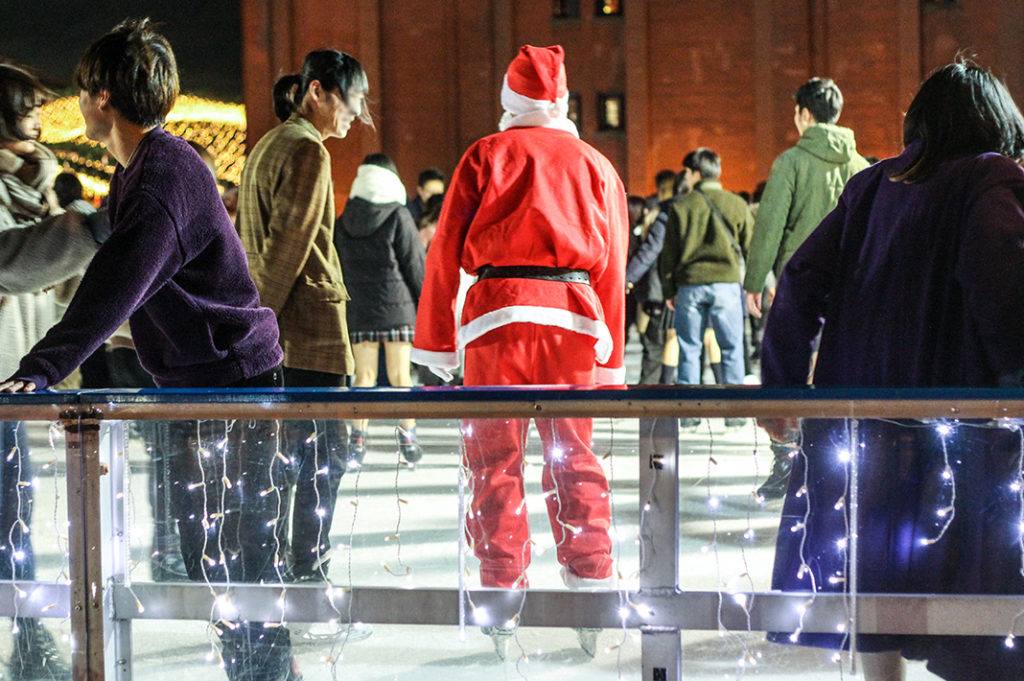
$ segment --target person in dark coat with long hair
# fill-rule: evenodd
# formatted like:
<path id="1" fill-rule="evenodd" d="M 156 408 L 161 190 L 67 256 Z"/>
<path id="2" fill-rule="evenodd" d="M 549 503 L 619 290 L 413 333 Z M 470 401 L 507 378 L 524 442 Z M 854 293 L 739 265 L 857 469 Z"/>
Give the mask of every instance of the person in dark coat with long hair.
<path id="1" fill-rule="evenodd" d="M 1024 174 L 1024 119 L 1005 87 L 989 71 L 965 60 L 938 69 L 922 86 L 905 115 L 903 153 L 860 172 L 849 181 L 838 204 L 796 252 L 783 271 L 764 337 L 762 374 L 766 386 L 806 386 L 815 337 L 822 332 L 812 385 L 858 387 L 1021 387 L 1024 374 Z M 858 591 L 904 593 L 1024 594 L 1021 566 L 1021 451 L 1024 435 L 1019 421 L 816 420 L 801 424 L 802 449 L 794 465 L 778 535 L 773 588 L 788 591 L 843 591 L 849 587 L 851 566 L 847 537 L 859 537 Z M 1006 621 L 1011 637 L 859 635 L 858 644 L 867 680 L 903 679 L 903 658 L 927 660 L 928 670 L 950 681 L 1024 678 L 1024 645 L 1013 645 L 1013 622 Z M 771 633 L 772 640 L 833 648 L 848 647 L 848 636 L 796 632 Z M 851 460 L 857 459 L 859 523 L 849 527 Z M 795 424 L 769 420 L 765 425 L 776 435 Z"/>
<path id="2" fill-rule="evenodd" d="M 405 205 L 405 191 L 393 160 L 380 153 L 366 156 L 359 168 L 347 203 L 335 226 L 334 243 L 340 257 L 345 284 L 351 296 L 347 311 L 349 334 L 355 360 L 355 387 L 370 387 L 377 384 L 379 346 L 383 343 L 389 383 L 396 387 L 412 386 L 410 358 L 417 307 L 424 275 L 425 250 L 412 217 Z M 415 463 L 423 456 L 415 431 L 415 421 L 406 418 L 400 422 L 396 435 L 399 450 L 406 462 Z M 364 419 L 355 423 L 350 437 L 349 458 L 351 466 L 360 464 L 365 453 L 366 423 Z"/>

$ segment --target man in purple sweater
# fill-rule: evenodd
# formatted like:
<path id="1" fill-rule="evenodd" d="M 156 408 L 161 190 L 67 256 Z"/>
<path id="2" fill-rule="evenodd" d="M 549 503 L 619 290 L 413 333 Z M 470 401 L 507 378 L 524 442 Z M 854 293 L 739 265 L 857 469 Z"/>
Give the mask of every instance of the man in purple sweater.
<path id="1" fill-rule="evenodd" d="M 109 197 L 111 234 L 92 260 L 65 315 L 22 360 L 17 373 L 0 386 L 6 393 L 48 388 L 67 376 L 127 319 L 141 362 L 159 387 L 281 387 L 279 329 L 273 311 L 261 307 L 241 243 L 224 208 L 211 173 L 190 145 L 160 128 L 178 93 L 176 62 L 168 42 L 144 20 L 123 22 L 88 48 L 74 74 L 88 138 L 101 142 L 118 162 Z M 273 423 L 234 428 L 225 423 L 174 423 L 176 445 L 171 456 L 171 501 L 181 535 L 182 553 L 190 578 L 197 581 L 274 581 L 279 570 L 273 529 L 278 507 L 273 493 L 261 496 L 277 446 Z M 229 679 L 251 681 L 297 680 L 287 629 L 254 622 L 221 627 L 224 663 Z M 237 477 L 226 484 L 228 470 Z"/>

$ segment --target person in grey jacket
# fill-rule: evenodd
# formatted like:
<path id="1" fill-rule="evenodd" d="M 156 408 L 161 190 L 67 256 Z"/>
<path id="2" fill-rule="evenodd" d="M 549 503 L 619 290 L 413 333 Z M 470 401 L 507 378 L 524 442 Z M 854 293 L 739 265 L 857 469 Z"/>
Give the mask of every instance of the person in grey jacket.
<path id="1" fill-rule="evenodd" d="M 411 215 L 405 205 L 405 190 L 392 160 L 384 154 L 371 154 L 365 158 L 359 168 L 347 203 L 335 226 L 334 242 L 341 261 L 345 285 L 351 297 L 347 309 L 347 321 L 355 362 L 355 387 L 372 387 L 377 383 L 379 346 L 383 343 L 389 383 L 396 387 L 411 386 L 410 358 L 417 307 L 424 275 L 425 251 Z M 406 418 L 400 422 L 397 433 L 399 451 L 407 462 L 414 463 L 423 456 L 415 431 L 415 421 Z M 350 436 L 349 458 L 352 466 L 360 464 L 365 452 L 366 420 L 355 423 Z"/>
<path id="2" fill-rule="evenodd" d="M 6 377 L 17 369 L 18 361 L 57 319 L 54 294 L 40 292 L 82 272 L 99 246 L 80 212 L 62 212 L 52 188 L 59 166 L 55 154 L 39 143 L 41 106 L 50 94 L 34 76 L 15 66 L 0 64 L 0 369 Z M 35 578 L 35 562 L 29 532 L 33 500 L 32 486 L 21 482 L 32 478 L 28 441 L 23 422 L 0 422 L 0 451 L 6 452 L 0 463 L 0 535 L 6 538 L 0 550 L 0 579 L 30 580 Z M 8 668 L 13 678 L 70 678 L 70 672 L 56 647 L 51 635 L 36 618 L 18 618 L 13 629 L 16 638 Z"/>

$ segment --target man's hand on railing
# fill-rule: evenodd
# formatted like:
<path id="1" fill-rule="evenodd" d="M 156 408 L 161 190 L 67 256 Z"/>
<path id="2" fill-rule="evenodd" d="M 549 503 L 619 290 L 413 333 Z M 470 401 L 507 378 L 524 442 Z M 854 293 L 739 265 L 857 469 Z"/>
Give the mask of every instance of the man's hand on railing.
<path id="1" fill-rule="evenodd" d="M 36 388 L 36 383 L 14 379 L 9 379 L 0 384 L 0 392 L 6 392 L 10 393 L 19 392 L 34 392 Z"/>

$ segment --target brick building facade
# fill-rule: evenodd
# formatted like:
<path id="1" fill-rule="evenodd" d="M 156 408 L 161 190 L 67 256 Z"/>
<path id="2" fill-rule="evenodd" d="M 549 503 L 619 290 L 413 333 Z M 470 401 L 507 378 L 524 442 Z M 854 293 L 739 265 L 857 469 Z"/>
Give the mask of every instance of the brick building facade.
<path id="1" fill-rule="evenodd" d="M 854 128 L 862 153 L 884 157 L 899 152 L 901 117 L 923 76 L 964 49 L 974 50 L 980 61 L 1002 75 L 1019 101 L 1024 89 L 1024 1 L 1015 0 L 621 0 L 242 0 L 244 93 L 251 144 L 276 123 L 270 105 L 270 87 L 278 75 L 298 69 L 305 52 L 328 45 L 354 54 L 368 70 L 376 130 L 354 127 L 349 139 L 327 143 L 334 159 L 339 212 L 360 159 L 369 152 L 382 151 L 395 159 L 410 190 L 421 167 L 436 165 L 449 174 L 469 143 L 495 130 L 501 112 L 498 94 L 505 67 L 520 44 L 561 44 L 566 48 L 569 85 L 577 100 L 583 137 L 612 160 L 633 194 L 653 191 L 653 174 L 662 167 L 678 169 L 684 153 L 697 146 L 711 146 L 723 156 L 723 183 L 732 190 L 751 189 L 766 176 L 776 155 L 796 141 L 791 92 L 812 74 L 833 77 L 847 100 L 841 123 Z"/>

